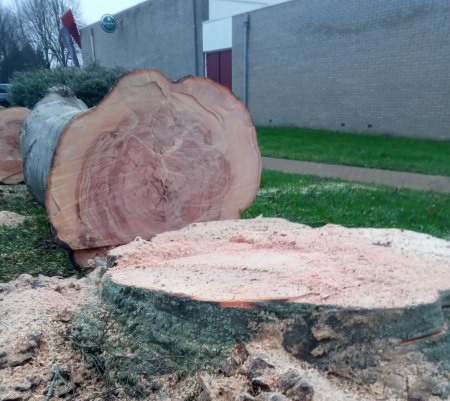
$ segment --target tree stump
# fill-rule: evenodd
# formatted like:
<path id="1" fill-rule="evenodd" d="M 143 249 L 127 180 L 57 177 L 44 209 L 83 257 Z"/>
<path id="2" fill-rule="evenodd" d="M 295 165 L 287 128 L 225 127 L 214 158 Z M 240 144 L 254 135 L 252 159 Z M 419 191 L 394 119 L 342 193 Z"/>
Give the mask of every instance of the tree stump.
<path id="1" fill-rule="evenodd" d="M 22 139 L 28 185 L 38 200 L 43 201 L 44 197 L 49 219 L 59 240 L 75 251 L 114 246 L 130 242 L 137 236 L 149 239 L 161 232 L 178 229 L 193 222 L 236 218 L 251 203 L 259 188 L 261 163 L 255 130 L 248 112 L 242 103 L 227 89 L 206 79 L 191 77 L 172 83 L 158 71 L 145 70 L 131 73 L 122 78 L 98 106 L 86 112 L 74 99 L 50 97 L 40 102 L 27 120 Z M 49 131 L 50 140 L 37 147 L 39 132 Z M 73 258 L 83 260 L 85 253 L 76 253 Z"/>
<path id="2" fill-rule="evenodd" d="M 26 108 L 20 107 L 11 108 L 0 110 L 0 184 L 16 184 L 23 181 L 23 177 L 22 156 L 20 152 L 19 139 L 21 129 L 23 122 L 30 111 Z"/>
<path id="3" fill-rule="evenodd" d="M 319 368 L 341 375 L 372 381 L 385 359 L 411 352 L 416 360 L 427 359 L 441 369 L 432 373 L 444 380 L 446 371 L 450 366 L 450 338 L 448 333 L 450 297 L 450 242 L 421 234 L 396 229 L 349 229 L 331 225 L 320 228 L 312 228 L 278 219 L 255 219 L 194 224 L 179 231 L 161 234 L 148 242 L 140 239 L 110 251 L 107 264 L 112 268 L 106 273 L 102 294 L 116 327 L 114 337 L 119 347 L 131 352 L 127 363 L 117 359 L 113 364 L 116 370 L 143 377 L 156 373 L 152 361 L 158 360 L 158 369 L 163 372 L 197 369 L 217 362 L 233 345 L 237 337 L 244 341 L 254 338 L 267 326 L 273 326 L 287 352 Z"/>

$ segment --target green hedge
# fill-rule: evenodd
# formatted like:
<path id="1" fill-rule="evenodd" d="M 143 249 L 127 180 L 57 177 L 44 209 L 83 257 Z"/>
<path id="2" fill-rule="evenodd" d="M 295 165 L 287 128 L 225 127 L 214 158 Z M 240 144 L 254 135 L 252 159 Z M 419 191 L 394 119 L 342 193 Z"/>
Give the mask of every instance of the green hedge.
<path id="1" fill-rule="evenodd" d="M 85 102 L 88 107 L 92 107 L 98 104 L 119 79 L 127 72 L 120 68 L 116 68 L 112 69 L 103 67 L 96 64 L 91 64 L 81 68 L 70 67 L 51 69 L 40 69 L 15 73 L 13 77 L 11 92 L 13 105 L 33 108 L 46 94 L 48 89 L 53 86 L 59 86 L 63 85 L 69 87 L 79 99 Z"/>

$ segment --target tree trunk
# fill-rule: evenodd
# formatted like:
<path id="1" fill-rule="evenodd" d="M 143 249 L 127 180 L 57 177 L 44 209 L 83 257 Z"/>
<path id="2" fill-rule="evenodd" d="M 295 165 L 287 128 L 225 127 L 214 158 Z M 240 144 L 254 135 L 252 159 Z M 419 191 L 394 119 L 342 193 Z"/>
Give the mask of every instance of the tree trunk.
<path id="1" fill-rule="evenodd" d="M 27 186 L 31 193 L 39 203 L 44 204 L 49 171 L 51 166 L 55 149 L 67 125 L 77 116 L 87 110 L 86 105 L 81 101 L 75 98 L 68 93 L 67 89 L 61 88 L 51 89 L 49 94 L 35 106 L 24 122 L 22 132 L 20 139 L 20 146 L 21 152 L 24 156 L 24 175 Z"/>
<path id="2" fill-rule="evenodd" d="M 119 323 L 112 336 L 121 349 L 134 350 L 126 366 L 134 366 L 127 374 L 146 378 L 153 360 L 159 360 L 156 368 L 165 373 L 178 370 L 199 369 L 218 362 L 234 344 L 236 338 L 246 341 L 256 338 L 263 330 L 267 341 L 268 332 L 292 355 L 330 373 L 368 382 L 383 376 L 383 364 L 391 363 L 400 375 L 396 362 L 409 358 L 409 364 L 423 364 L 424 373 L 443 381 L 450 362 L 445 356 L 450 349 L 450 336 L 448 332 L 450 296 L 449 243 L 426 235 L 397 230 L 353 229 L 331 226 L 315 229 L 278 219 L 247 220 L 216 222 L 193 225 L 178 231 L 161 234 L 149 242 L 140 240 L 112 250 L 108 257 L 109 270 L 103 283 L 103 297 L 110 312 L 110 317 Z M 119 374 L 124 373 L 123 361 L 118 359 L 112 364 Z M 435 363 L 438 369 L 424 363 L 425 358 Z"/>
<path id="3" fill-rule="evenodd" d="M 20 133 L 23 122 L 30 111 L 26 108 L 19 107 L 0 110 L 0 184 L 16 184 L 23 181 L 23 177 L 22 156 L 20 151 L 19 140 Z"/>
<path id="4" fill-rule="evenodd" d="M 98 106 L 86 112 L 83 106 L 73 100 L 53 94 L 39 104 L 27 120 L 22 141 L 27 156 L 25 160 L 27 182 L 33 194 L 41 201 L 45 198 L 49 219 L 59 240 L 75 251 L 112 246 L 130 242 L 137 236 L 148 239 L 161 232 L 178 229 L 192 222 L 238 218 L 241 211 L 249 205 L 259 189 L 261 163 L 255 130 L 248 112 L 242 103 L 227 89 L 206 79 L 190 77 L 177 82 L 171 82 L 158 71 L 145 70 L 131 73 L 122 78 L 119 82 Z M 33 144 L 42 143 L 36 150 Z"/>

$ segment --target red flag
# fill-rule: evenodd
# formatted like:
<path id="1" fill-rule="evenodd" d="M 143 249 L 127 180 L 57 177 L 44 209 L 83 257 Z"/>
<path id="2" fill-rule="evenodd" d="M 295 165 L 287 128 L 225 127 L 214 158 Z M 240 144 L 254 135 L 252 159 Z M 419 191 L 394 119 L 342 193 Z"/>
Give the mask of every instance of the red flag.
<path id="1" fill-rule="evenodd" d="M 81 41 L 79 32 L 77 27 L 75 23 L 74 17 L 72 12 L 69 8 L 61 17 L 61 19 L 63 24 L 67 29 L 70 33 L 72 37 L 81 49 Z"/>
<path id="2" fill-rule="evenodd" d="M 60 37 L 64 43 L 69 52 L 70 56 L 72 59 L 75 66 L 78 67 L 80 66 L 79 63 L 76 53 L 73 40 L 72 39 L 71 35 L 67 28 L 64 25 L 60 30 Z"/>

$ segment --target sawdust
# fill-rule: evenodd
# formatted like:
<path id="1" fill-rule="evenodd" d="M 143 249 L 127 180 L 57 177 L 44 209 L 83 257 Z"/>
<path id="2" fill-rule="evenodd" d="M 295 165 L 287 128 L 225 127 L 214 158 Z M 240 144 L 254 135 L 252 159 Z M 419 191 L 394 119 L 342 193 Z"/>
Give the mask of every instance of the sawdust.
<path id="1" fill-rule="evenodd" d="M 110 253 L 117 256 L 117 268 L 110 272 L 113 281 L 121 284 L 184 295 L 190 298 L 227 303 L 232 302 L 246 304 L 276 299 L 320 305 L 335 305 L 347 307 L 380 308 L 391 308 L 435 302 L 439 296 L 439 290 L 450 290 L 450 246 L 448 241 L 409 231 L 382 229 L 349 229 L 341 226 L 329 225 L 319 228 L 313 228 L 279 219 L 258 218 L 253 220 L 225 221 L 195 224 L 178 231 L 161 234 L 151 241 L 137 240 L 127 245 L 115 249 Z"/>
<path id="2" fill-rule="evenodd" d="M 44 399 L 42 395 L 47 395 L 51 382 L 55 393 L 61 395 L 64 391 L 70 396 L 81 383 L 87 388 L 99 379 L 93 378 L 83 365 L 81 358 L 70 346 L 67 334 L 67 329 L 81 305 L 92 300 L 95 296 L 97 286 L 99 282 L 97 271 L 87 277 L 79 280 L 73 278 L 63 279 L 41 276 L 35 278 L 25 273 L 12 282 L 0 284 L 0 400 L 13 399 L 21 400 L 34 399 Z"/>
<path id="3" fill-rule="evenodd" d="M 0 211 L 0 227 L 2 226 L 6 226 L 10 228 L 14 228 L 16 227 L 25 221 L 26 217 L 14 212 L 6 211 L 1 210 L 3 211 Z"/>

